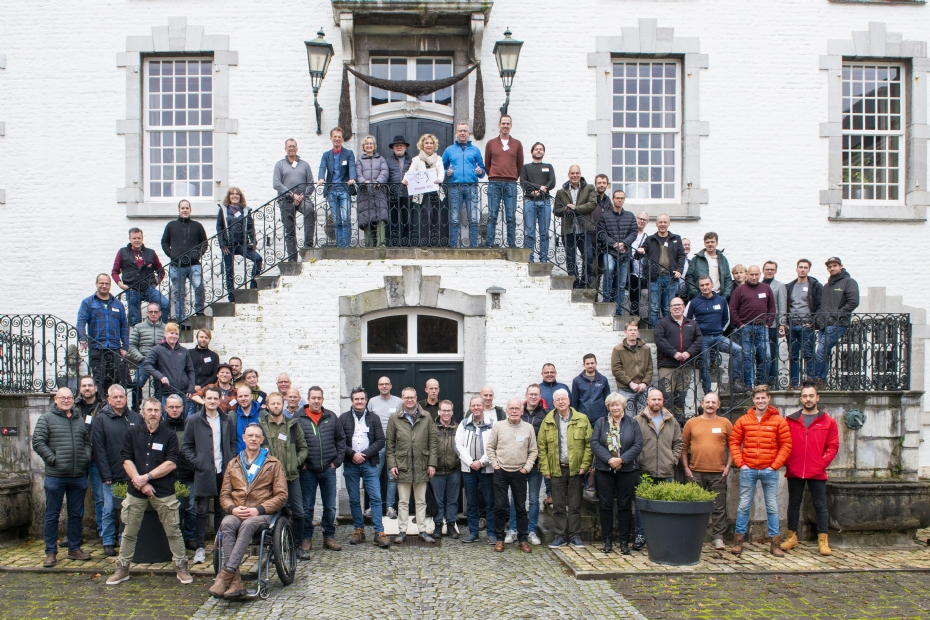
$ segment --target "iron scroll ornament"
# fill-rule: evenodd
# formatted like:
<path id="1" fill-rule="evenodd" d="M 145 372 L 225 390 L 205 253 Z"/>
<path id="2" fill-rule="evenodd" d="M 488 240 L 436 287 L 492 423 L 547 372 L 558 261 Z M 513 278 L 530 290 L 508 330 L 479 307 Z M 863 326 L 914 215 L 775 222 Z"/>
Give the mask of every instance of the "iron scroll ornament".
<path id="1" fill-rule="evenodd" d="M 857 430 L 862 428 L 866 421 L 866 413 L 856 409 L 851 409 L 845 414 L 844 419 L 846 426 L 851 430 Z"/>

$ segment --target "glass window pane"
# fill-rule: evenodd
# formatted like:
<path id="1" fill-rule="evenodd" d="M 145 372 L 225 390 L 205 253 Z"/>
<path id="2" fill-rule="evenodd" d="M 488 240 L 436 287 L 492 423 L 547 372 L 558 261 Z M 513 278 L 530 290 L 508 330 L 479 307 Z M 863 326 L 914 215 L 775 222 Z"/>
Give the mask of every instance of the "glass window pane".
<path id="1" fill-rule="evenodd" d="M 458 353 L 458 321 L 442 317 L 427 315 L 417 315 L 417 353 L 424 354 Z"/>
<path id="2" fill-rule="evenodd" d="M 396 315 L 371 320 L 367 322 L 367 354 L 408 354 L 408 332 L 406 315 Z"/>

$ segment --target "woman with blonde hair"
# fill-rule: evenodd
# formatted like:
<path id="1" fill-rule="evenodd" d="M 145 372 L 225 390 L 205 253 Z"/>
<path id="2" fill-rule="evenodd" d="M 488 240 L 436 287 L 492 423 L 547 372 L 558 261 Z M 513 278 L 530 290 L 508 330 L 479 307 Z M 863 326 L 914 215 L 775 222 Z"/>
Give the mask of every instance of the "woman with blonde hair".
<path id="1" fill-rule="evenodd" d="M 743 264 L 737 264 L 732 267 L 731 272 L 734 282 L 733 289 L 742 284 L 746 281 L 747 269 Z"/>
<path id="2" fill-rule="evenodd" d="M 388 202 L 385 184 L 388 180 L 389 170 L 387 160 L 378 153 L 376 139 L 371 135 L 366 135 L 362 141 L 362 154 L 356 161 L 356 179 L 358 186 L 357 209 L 358 227 L 364 231 L 366 246 L 384 245 L 386 224 L 389 218 Z"/>
<path id="3" fill-rule="evenodd" d="M 440 245 L 440 220 L 441 216 L 440 205 L 442 199 L 441 184 L 445 174 L 439 148 L 438 139 L 434 134 L 422 134 L 417 143 L 418 154 L 413 157 L 408 174 L 429 169 L 435 170 L 436 176 L 436 190 L 412 197 L 410 229 L 411 233 L 411 245 L 428 246 L 436 247 Z M 403 184 L 407 185 L 408 181 L 404 179 Z"/>

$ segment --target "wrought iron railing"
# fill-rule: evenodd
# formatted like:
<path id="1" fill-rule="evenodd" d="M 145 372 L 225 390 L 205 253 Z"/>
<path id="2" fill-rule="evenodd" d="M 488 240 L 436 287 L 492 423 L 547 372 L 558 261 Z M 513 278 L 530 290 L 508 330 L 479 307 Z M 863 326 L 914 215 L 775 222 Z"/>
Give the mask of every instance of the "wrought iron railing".
<path id="1" fill-rule="evenodd" d="M 721 397 L 721 414 L 741 415 L 751 404 L 751 386 L 766 384 L 773 390 L 797 389 L 804 381 L 813 381 L 821 390 L 873 392 L 910 390 L 911 327 L 909 314 L 819 314 L 813 317 L 771 314 L 758 316 L 754 322 L 720 338 L 714 346 L 691 359 L 656 384 L 666 395 L 667 407 L 681 419 L 701 414 L 700 403 L 707 385 Z M 705 367 L 707 372 L 702 385 L 702 371 Z"/>
<path id="2" fill-rule="evenodd" d="M 101 394 L 112 383 L 119 383 L 130 393 L 134 388 L 140 365 L 116 351 L 107 349 L 100 343 L 89 337 L 85 341 L 88 347 L 82 347 L 76 327 L 53 315 L 2 314 L 0 318 L 0 393 L 53 393 L 60 387 L 69 387 L 77 396 L 80 376 L 93 376 Z M 148 381 L 145 386 L 140 386 L 137 396 L 180 394 L 175 388 Z"/>
<path id="3" fill-rule="evenodd" d="M 502 204 L 496 214 L 491 207 L 492 184 L 486 182 L 471 184 L 443 184 L 437 191 L 410 198 L 404 184 L 358 184 L 354 187 L 326 184 L 296 188 L 305 198 L 295 209 L 290 191 L 248 211 L 250 231 L 247 244 L 237 249 L 227 235 L 217 234 L 166 266 L 167 277 L 158 282 L 154 276 L 136 287 L 143 291 L 152 286 L 171 303 L 171 317 L 181 321 L 216 302 L 235 299 L 235 290 L 256 285 L 254 278 L 277 267 L 283 261 L 296 260 L 299 249 L 345 247 L 405 247 L 474 249 L 511 247 L 531 249 L 531 261 L 551 262 L 558 271 L 576 276 L 576 288 L 594 290 L 593 301 L 614 301 L 620 283 L 605 276 L 603 258 L 607 251 L 602 235 L 597 235 L 593 216 L 575 216 L 575 222 L 589 234 L 573 234 L 563 218 L 552 215 L 552 197 L 543 203 L 526 201 L 519 187 L 515 193 L 512 212 Z M 669 271 L 640 254 L 636 260 L 644 275 L 637 277 L 631 264 L 621 289 L 645 291 Z M 199 265 L 202 275 L 202 302 L 188 280 L 174 280 L 171 275 L 191 265 Z M 618 309 L 629 313 L 640 313 L 638 300 L 628 295 Z M 295 213 L 293 227 L 285 219 L 284 210 Z M 130 301 L 129 291 L 122 291 L 118 296 L 125 305 Z M 643 319 L 649 319 L 644 306 Z"/>

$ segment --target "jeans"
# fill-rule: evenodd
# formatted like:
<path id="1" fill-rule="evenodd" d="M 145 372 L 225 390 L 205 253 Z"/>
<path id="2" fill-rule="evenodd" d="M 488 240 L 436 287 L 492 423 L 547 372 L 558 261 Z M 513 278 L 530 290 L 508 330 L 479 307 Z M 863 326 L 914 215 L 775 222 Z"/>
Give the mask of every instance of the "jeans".
<path id="1" fill-rule="evenodd" d="M 778 387 L 777 377 L 778 373 L 779 343 L 779 327 L 768 327 L 769 345 L 769 363 L 766 383 L 771 386 Z"/>
<path id="2" fill-rule="evenodd" d="M 434 520 L 437 533 L 441 531 L 443 521 L 448 524 L 456 523 L 458 511 L 458 500 L 461 488 L 462 474 L 459 470 L 447 475 L 434 475 L 430 481 L 430 485 L 437 504 L 437 510 Z"/>
<path id="3" fill-rule="evenodd" d="M 814 359 L 814 370 L 813 374 L 815 378 L 826 379 L 827 371 L 830 361 L 830 353 L 836 345 L 847 329 L 845 326 L 826 326 L 824 330 L 817 332 L 817 344 Z"/>
<path id="4" fill-rule="evenodd" d="M 478 498 L 479 490 L 484 499 L 486 511 L 486 532 L 494 532 L 493 474 L 472 471 L 462 472 L 467 508 L 466 512 L 468 525 L 470 533 L 477 536 L 479 532 L 479 521 Z"/>
<path id="5" fill-rule="evenodd" d="M 575 277 L 574 288 L 587 288 L 593 273 L 594 261 L 593 233 L 582 233 L 565 233 L 565 253 L 567 274 Z M 583 262 L 579 269 L 576 265 L 576 252 L 581 254 Z"/>
<path id="6" fill-rule="evenodd" d="M 366 494 L 370 499 L 371 516 L 375 534 L 383 532 L 381 491 L 379 477 L 379 467 L 372 465 L 367 459 L 360 466 L 347 459 L 343 464 L 344 481 L 349 499 L 350 510 L 352 515 L 354 528 L 364 528 L 364 519 L 360 499 L 359 482 L 361 478 L 364 485 Z"/>
<path id="7" fill-rule="evenodd" d="M 80 548 L 82 533 L 82 522 L 84 511 L 84 500 L 88 484 L 86 476 L 82 476 L 73 478 L 46 476 L 44 482 L 46 506 L 43 528 L 43 535 L 46 553 L 58 553 L 58 531 L 59 517 L 65 497 L 67 497 L 68 516 L 67 525 L 67 537 L 69 551 L 74 551 Z"/>
<path id="8" fill-rule="evenodd" d="M 538 528 L 538 524 L 540 511 L 540 504 L 539 500 L 543 477 L 539 471 L 538 467 L 534 467 L 527 475 L 529 507 L 528 516 L 528 532 L 536 532 Z M 516 507 L 512 504 L 510 508 L 510 516 L 509 529 L 516 531 Z"/>
<path id="9" fill-rule="evenodd" d="M 297 261 L 296 214 L 298 210 L 303 216 L 303 248 L 312 248 L 314 244 L 314 235 L 316 223 L 315 207 L 311 199 L 306 197 L 298 207 L 292 200 L 282 196 L 278 203 L 285 235 L 285 261 Z M 312 192 L 315 190 L 308 187 L 305 191 Z"/>
<path id="10" fill-rule="evenodd" d="M 670 274 L 661 274 L 649 282 L 650 325 L 654 326 L 660 318 L 668 316 L 669 305 L 672 297 L 676 291 L 677 283 L 673 285 Z"/>
<path id="11" fill-rule="evenodd" d="M 104 507 L 105 501 L 103 483 L 99 475 L 98 467 L 95 461 L 91 461 L 88 467 L 88 475 L 89 483 L 93 493 L 95 508 L 95 522 L 97 526 L 98 535 L 103 538 L 102 528 Z"/>
<path id="12" fill-rule="evenodd" d="M 635 528 L 634 529 L 635 537 L 644 536 L 644 530 L 642 526 L 641 513 L 638 507 L 636 507 L 634 513 Z M 657 484 L 660 482 L 674 481 L 674 478 L 666 478 L 652 477 L 654 483 Z M 635 492 L 634 494 L 634 505 L 635 503 Z M 638 473 L 646 473 L 642 471 Z"/>
<path id="13" fill-rule="evenodd" d="M 174 316 L 180 321 L 192 313 L 185 312 L 186 292 L 185 280 L 189 280 L 194 294 L 194 306 L 193 313 L 200 314 L 204 309 L 204 289 L 202 275 L 202 268 L 200 264 L 184 267 L 170 265 L 169 271 L 171 286 L 171 295 L 175 310 Z"/>
<path id="14" fill-rule="evenodd" d="M 617 305 L 616 314 L 620 314 L 626 291 L 630 267 L 630 261 L 626 255 L 619 256 L 609 253 L 602 254 L 602 265 L 603 269 L 602 290 L 603 301 L 607 302 L 616 301 Z"/>
<path id="15" fill-rule="evenodd" d="M 479 202 L 480 190 L 477 184 L 457 183 L 449 185 L 450 222 L 449 239 L 449 247 L 459 247 L 459 221 L 462 205 L 466 204 L 469 233 L 469 247 L 474 248 L 478 245 Z"/>
<path id="16" fill-rule="evenodd" d="M 770 347 L 769 346 L 768 327 L 761 325 L 745 325 L 742 329 L 743 368 L 744 372 L 743 381 L 745 385 L 754 387 L 757 383 L 757 378 L 759 385 L 767 380 L 768 372 Z"/>
<path id="17" fill-rule="evenodd" d="M 792 325 L 788 334 L 790 387 L 800 386 L 801 381 L 801 360 L 803 356 L 806 379 L 810 379 L 813 368 L 814 351 L 816 339 L 814 329 L 810 326 Z"/>
<path id="18" fill-rule="evenodd" d="M 119 554 L 119 562 L 129 566 L 134 555 L 138 534 L 147 506 L 151 505 L 156 511 L 166 536 L 172 555 L 173 561 L 177 564 L 186 559 L 186 553 L 183 539 L 179 525 L 179 501 L 174 494 L 164 497 L 140 498 L 127 494 L 122 503 L 121 518 L 124 524 L 124 529 Z"/>
<path id="19" fill-rule="evenodd" d="M 179 521 L 184 540 L 192 542 L 196 540 L 196 516 L 195 499 L 192 493 L 190 493 L 192 482 L 180 483 L 188 488 L 189 494 L 187 497 L 178 498 L 180 504 Z"/>
<path id="20" fill-rule="evenodd" d="M 103 508 L 101 520 L 97 523 L 103 545 L 115 546 L 116 544 L 118 527 L 116 521 L 116 515 L 114 510 L 112 488 L 112 484 L 102 484 L 103 502 Z"/>
<path id="21" fill-rule="evenodd" d="M 603 540 L 613 539 L 614 505 L 616 500 L 617 509 L 616 513 L 619 527 L 617 539 L 622 542 L 628 542 L 632 518 L 631 507 L 635 489 L 640 479 L 640 472 L 636 470 L 625 472 L 595 470 L 599 500 L 599 514 Z"/>
<path id="22" fill-rule="evenodd" d="M 153 285 L 144 290 L 138 291 L 132 288 L 128 289 L 127 294 L 127 309 L 129 326 L 131 327 L 141 322 L 141 302 L 158 303 L 160 307 L 162 315 L 162 324 L 166 323 L 170 308 L 168 299 Z"/>
<path id="23" fill-rule="evenodd" d="M 549 223 L 551 219 L 551 203 L 549 199 L 531 199 L 527 198 L 524 202 L 524 248 L 531 249 L 529 262 L 533 262 L 533 252 L 535 248 L 537 257 L 540 263 L 549 261 Z M 536 240 L 537 230 L 539 238 L 539 246 L 536 248 Z"/>
<path id="24" fill-rule="evenodd" d="M 252 248 L 248 248 L 240 244 L 233 247 L 225 248 L 223 255 L 223 259 L 225 270 L 225 275 L 226 289 L 231 302 L 235 296 L 233 292 L 236 287 L 234 265 L 234 259 L 235 255 L 243 256 L 246 259 L 252 261 L 251 277 L 250 288 L 257 288 L 257 284 L 254 278 L 260 273 L 262 266 L 262 256 Z"/>
<path id="25" fill-rule="evenodd" d="M 396 479 L 391 475 L 390 470 L 387 470 L 386 477 L 387 475 L 386 498 L 383 504 L 384 512 L 393 507 L 397 497 L 397 484 Z M 378 468 L 379 478 L 381 470 L 386 468 L 386 448 L 383 448 L 379 453 L 379 463 Z"/>
<path id="26" fill-rule="evenodd" d="M 328 466 L 321 472 L 314 472 L 306 469 L 300 471 L 300 483 L 303 496 L 304 512 L 304 540 L 312 539 L 314 528 L 313 524 L 314 508 L 318 487 L 319 487 L 323 505 L 323 512 L 321 522 L 324 538 L 333 538 L 335 534 L 336 494 L 336 469 Z"/>
<path id="27" fill-rule="evenodd" d="M 141 403 L 144 397 L 143 392 L 144 387 L 150 376 L 143 370 L 141 363 L 135 370 L 135 379 L 132 393 L 133 399 L 133 409 L 139 411 L 141 410 Z"/>
<path id="28" fill-rule="evenodd" d="M 510 472 L 503 469 L 496 469 L 493 474 L 495 505 L 495 533 L 499 541 L 504 539 L 505 531 L 512 505 L 516 511 L 516 522 L 519 542 L 526 542 L 528 534 L 528 520 L 526 506 L 527 478 L 528 474 L 524 474 L 519 471 Z M 513 494 L 513 503 L 509 499 L 508 492 Z"/>
<path id="29" fill-rule="evenodd" d="M 348 247 L 350 243 L 351 211 L 351 198 L 347 190 L 341 186 L 337 186 L 330 189 L 327 196 L 327 201 L 335 222 L 336 238 L 337 247 Z"/>
<path id="30" fill-rule="evenodd" d="M 778 472 L 769 468 L 758 470 L 749 468 L 745 469 L 740 468 L 740 497 L 738 507 L 738 512 L 735 527 L 735 533 L 744 535 L 747 530 L 752 504 L 753 496 L 757 481 L 761 482 L 763 490 L 767 516 L 767 521 L 769 536 L 774 537 L 780 534 L 779 525 L 778 502 Z"/>
<path id="31" fill-rule="evenodd" d="M 702 342 L 702 353 L 704 357 L 701 372 L 701 381 L 703 390 L 705 394 L 711 391 L 711 360 L 714 354 L 704 354 L 713 347 L 716 352 L 729 354 L 730 366 L 729 371 L 730 383 L 735 379 L 743 380 L 742 365 L 742 349 L 738 344 L 722 334 L 716 335 L 704 335 Z"/>
<path id="32" fill-rule="evenodd" d="M 515 212 L 517 189 L 517 184 L 513 181 L 490 181 L 488 187 L 488 213 L 486 235 L 486 244 L 488 248 L 494 246 L 498 214 L 502 202 L 504 206 L 507 238 L 507 247 L 515 248 Z"/>
<path id="33" fill-rule="evenodd" d="M 794 478 L 787 478 L 789 501 L 787 513 L 787 524 L 789 530 L 797 532 L 800 518 L 800 511 L 802 503 L 805 484 L 810 493 L 816 516 L 817 534 L 827 534 L 829 523 L 828 510 L 826 500 L 826 480 Z"/>

